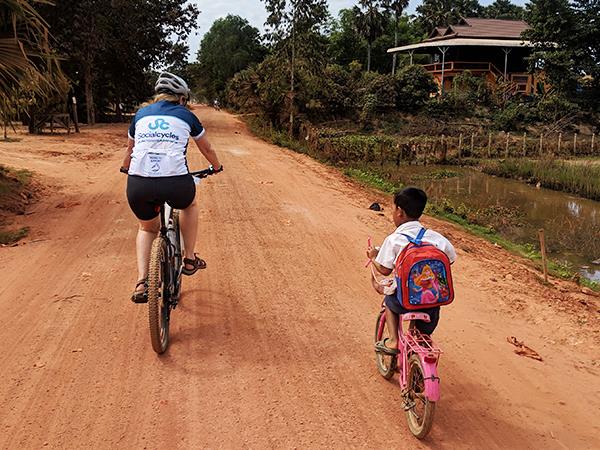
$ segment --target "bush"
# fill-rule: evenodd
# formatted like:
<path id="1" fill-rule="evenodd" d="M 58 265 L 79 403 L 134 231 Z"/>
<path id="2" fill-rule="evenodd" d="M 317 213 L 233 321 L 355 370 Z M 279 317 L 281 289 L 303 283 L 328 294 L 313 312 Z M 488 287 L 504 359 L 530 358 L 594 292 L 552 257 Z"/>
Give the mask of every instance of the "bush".
<path id="1" fill-rule="evenodd" d="M 432 75 L 419 65 L 410 65 L 404 67 L 398 71 L 395 78 L 396 96 L 396 105 L 399 110 L 413 111 L 422 107 L 432 95 L 438 91 L 437 85 Z"/>

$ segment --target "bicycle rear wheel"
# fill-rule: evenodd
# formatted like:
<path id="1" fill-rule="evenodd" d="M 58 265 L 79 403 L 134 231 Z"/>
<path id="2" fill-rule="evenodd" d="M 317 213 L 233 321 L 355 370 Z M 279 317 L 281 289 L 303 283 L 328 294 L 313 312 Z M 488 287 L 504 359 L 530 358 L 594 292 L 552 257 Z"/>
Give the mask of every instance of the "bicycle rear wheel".
<path id="1" fill-rule="evenodd" d="M 376 361 L 378 370 L 383 377 L 388 380 L 392 378 L 396 370 L 397 362 L 397 356 L 387 355 L 376 351 Z M 385 311 L 381 311 L 377 318 L 375 332 L 374 343 L 389 337 L 389 333 L 385 324 Z"/>
<path id="2" fill-rule="evenodd" d="M 164 353 L 168 346 L 169 336 L 170 305 L 166 294 L 168 290 L 168 275 L 166 276 L 168 270 L 166 241 L 160 236 L 153 241 L 149 266 L 148 283 L 149 328 L 152 345 L 155 352 L 159 354 Z"/>
<path id="3" fill-rule="evenodd" d="M 173 269 L 174 277 L 173 281 L 174 285 L 173 290 L 173 300 L 177 300 L 179 297 L 181 289 L 181 269 L 183 262 L 183 251 L 181 243 L 181 237 L 179 221 L 179 211 L 173 211 L 171 225 L 167 232 L 167 236 L 174 250 L 173 262 L 174 264 Z"/>
<path id="4" fill-rule="evenodd" d="M 424 374 L 420 360 L 417 354 L 412 354 L 409 359 L 408 364 L 408 381 L 406 397 L 406 413 L 409 429 L 416 438 L 423 439 L 430 431 L 432 426 L 436 403 L 429 401 L 425 395 L 425 387 Z"/>

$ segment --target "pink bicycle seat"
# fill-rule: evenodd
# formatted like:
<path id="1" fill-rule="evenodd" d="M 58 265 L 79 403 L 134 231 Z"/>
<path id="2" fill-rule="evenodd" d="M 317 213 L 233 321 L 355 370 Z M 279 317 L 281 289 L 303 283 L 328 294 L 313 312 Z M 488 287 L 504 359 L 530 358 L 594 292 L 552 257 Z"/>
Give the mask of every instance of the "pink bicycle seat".
<path id="1" fill-rule="evenodd" d="M 419 312 L 410 312 L 412 313 L 407 313 L 402 315 L 402 320 L 405 321 L 419 320 L 428 323 L 431 321 L 430 317 L 428 314 Z"/>

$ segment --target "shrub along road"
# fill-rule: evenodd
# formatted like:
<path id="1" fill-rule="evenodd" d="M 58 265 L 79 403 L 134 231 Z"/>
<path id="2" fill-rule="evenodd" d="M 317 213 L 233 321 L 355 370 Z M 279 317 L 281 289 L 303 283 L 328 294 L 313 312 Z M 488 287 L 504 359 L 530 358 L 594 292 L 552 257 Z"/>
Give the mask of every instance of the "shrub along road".
<path id="1" fill-rule="evenodd" d="M 517 258 L 446 223 L 427 218 L 424 223 L 445 233 L 457 246 L 459 257 L 455 270 L 457 301 L 445 309 L 435 338 L 445 351 L 441 361 L 442 392 L 431 436 L 420 444 L 411 437 L 404 420 L 398 386 L 379 377 L 374 362 L 372 335 L 380 298 L 371 290 L 363 263 L 367 235 L 379 242 L 393 229 L 389 219 L 367 209 L 372 201 L 390 202 L 388 198 L 355 185 L 333 170 L 305 157 L 255 139 L 232 115 L 204 108 L 196 110 L 227 170 L 203 182 L 198 193 L 202 209 L 198 251 L 208 260 L 208 270 L 184 281 L 182 304 L 173 315 L 171 348 L 160 358 L 151 349 L 147 326 L 147 307 L 129 303 L 128 297 L 135 281 L 134 242 L 136 225 L 124 198 L 125 178 L 117 172 L 126 140 L 126 126 L 99 126 L 74 136 L 24 136 L 20 143 L 0 143 L 0 163 L 34 171 L 47 187 L 43 199 L 23 216 L 14 217 L 14 226 L 29 225 L 31 233 L 20 246 L 0 248 L 0 307 L 2 311 L 0 371 L 0 448 L 272 448 L 596 448 L 600 447 L 598 377 L 598 297 L 584 296 L 574 284 L 556 282 L 545 288 L 535 272 Z M 516 355 L 507 339 L 512 335 L 541 354 L 543 362 Z M 207 163 L 190 147 L 190 168 L 202 168 Z"/>

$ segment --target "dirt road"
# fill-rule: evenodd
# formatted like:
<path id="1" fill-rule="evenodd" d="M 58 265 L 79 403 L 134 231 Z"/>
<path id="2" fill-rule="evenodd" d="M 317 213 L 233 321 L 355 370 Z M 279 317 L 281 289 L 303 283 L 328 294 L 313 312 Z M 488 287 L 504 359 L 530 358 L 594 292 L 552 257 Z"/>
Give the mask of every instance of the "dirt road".
<path id="1" fill-rule="evenodd" d="M 34 170 L 47 187 L 40 202 L 13 223 L 30 225 L 31 233 L 20 246 L 0 249 L 0 345 L 0 448 L 170 448 L 494 448 L 571 449 L 600 448 L 600 411 L 598 298 L 580 294 L 576 286 L 563 283 L 544 288 L 536 274 L 515 257 L 444 222 L 428 219 L 424 222 L 451 237 L 460 255 L 455 268 L 457 302 L 442 311 L 442 319 L 435 337 L 445 352 L 441 361 L 442 393 L 431 435 L 420 444 L 410 436 L 404 419 L 397 383 L 384 381 L 376 371 L 371 339 L 380 299 L 369 287 L 367 270 L 363 268 L 365 242 L 369 234 L 378 242 L 393 229 L 389 219 L 366 209 L 379 196 L 349 182 L 335 171 L 304 157 L 253 138 L 238 120 L 224 112 L 197 109 L 227 170 L 201 184 L 200 253 L 208 260 L 208 270 L 185 281 L 183 301 L 173 316 L 171 348 L 160 358 L 150 349 L 146 306 L 131 304 L 128 298 L 136 277 L 134 255 L 135 223 L 124 198 L 124 177 L 118 173 L 127 126 L 100 126 L 76 136 L 21 137 L 20 143 L 0 143 L 0 163 Z M 543 355 L 543 362 L 517 356 L 506 339 L 513 335 Z M 192 150 L 189 167 L 202 168 L 206 163 Z"/>

